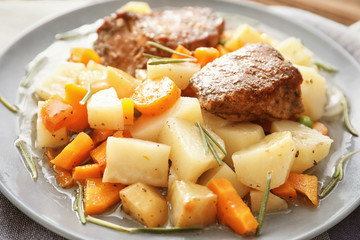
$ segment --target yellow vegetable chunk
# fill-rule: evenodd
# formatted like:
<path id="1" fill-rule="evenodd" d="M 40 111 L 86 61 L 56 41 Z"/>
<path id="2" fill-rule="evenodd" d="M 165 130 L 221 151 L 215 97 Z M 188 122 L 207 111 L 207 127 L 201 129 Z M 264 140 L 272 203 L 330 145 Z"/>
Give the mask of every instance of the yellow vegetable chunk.
<path id="1" fill-rule="evenodd" d="M 266 213 L 272 212 L 285 211 L 288 209 L 288 205 L 286 201 L 275 195 L 270 192 L 269 191 L 269 196 L 268 201 L 266 207 Z M 264 192 L 256 190 L 251 190 L 250 193 L 250 199 L 251 211 L 254 213 L 259 213 L 260 208 L 261 204 L 264 194 Z"/>
<path id="2" fill-rule="evenodd" d="M 136 79 L 127 73 L 119 69 L 112 67 L 107 67 L 106 71 L 107 77 L 106 82 L 115 89 L 115 90 L 117 94 L 118 98 L 130 97 L 136 87 L 140 82 L 140 81 Z"/>
<path id="3" fill-rule="evenodd" d="M 170 190 L 168 197 L 169 201 L 171 205 L 170 220 L 172 224 L 176 227 L 197 226 L 206 226 L 210 225 L 214 223 L 216 218 L 216 212 L 217 196 L 210 190 L 207 187 L 192 183 L 183 181 L 175 181 Z"/>
<path id="4" fill-rule="evenodd" d="M 308 66 L 310 65 L 313 54 L 309 49 L 304 46 L 300 40 L 300 39 L 294 37 L 290 37 L 282 41 L 278 44 L 277 43 L 276 49 L 287 59 L 294 64 L 302 65 L 304 66 Z"/>
<path id="5" fill-rule="evenodd" d="M 170 151 L 170 147 L 164 144 L 147 141 L 131 138 L 123 138 L 109 137 L 107 141 L 106 150 L 106 167 L 104 172 L 103 181 L 105 182 L 122 183 L 126 185 L 140 182 L 154 186 L 161 187 L 167 187 L 168 179 L 168 168 L 169 170 L 168 162 Z"/>
<path id="6" fill-rule="evenodd" d="M 161 195 L 159 191 L 155 188 L 142 183 L 135 183 L 125 188 L 120 191 L 120 196 L 122 203 L 122 208 L 124 212 L 128 214 L 140 222 L 148 227 L 159 227 L 163 226 L 166 222 L 168 218 L 168 208 L 166 199 Z"/>
<path id="7" fill-rule="evenodd" d="M 143 14 L 147 14 L 151 13 L 151 9 L 148 3 L 147 2 L 139 1 L 129 1 L 120 8 L 120 9 L 124 11 L 128 11 Z"/>

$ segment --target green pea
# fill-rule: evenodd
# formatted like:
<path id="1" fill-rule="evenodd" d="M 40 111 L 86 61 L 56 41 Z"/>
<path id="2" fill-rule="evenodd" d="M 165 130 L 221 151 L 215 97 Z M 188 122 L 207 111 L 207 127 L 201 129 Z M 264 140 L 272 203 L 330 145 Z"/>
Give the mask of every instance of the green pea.
<path id="1" fill-rule="evenodd" d="M 298 122 L 310 128 L 314 127 L 313 126 L 313 122 L 310 117 L 309 117 L 305 115 L 302 116 L 297 119 L 297 123 Z"/>

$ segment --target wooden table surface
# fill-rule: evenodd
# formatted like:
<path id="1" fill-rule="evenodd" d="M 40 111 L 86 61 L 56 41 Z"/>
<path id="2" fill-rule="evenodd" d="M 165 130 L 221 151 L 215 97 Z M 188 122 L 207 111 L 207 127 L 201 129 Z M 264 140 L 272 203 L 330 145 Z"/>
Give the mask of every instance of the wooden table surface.
<path id="1" fill-rule="evenodd" d="M 348 26 L 360 20 L 360 0 L 251 0 L 265 5 L 281 5 L 294 7 L 312 12 L 319 15 L 343 24 Z"/>

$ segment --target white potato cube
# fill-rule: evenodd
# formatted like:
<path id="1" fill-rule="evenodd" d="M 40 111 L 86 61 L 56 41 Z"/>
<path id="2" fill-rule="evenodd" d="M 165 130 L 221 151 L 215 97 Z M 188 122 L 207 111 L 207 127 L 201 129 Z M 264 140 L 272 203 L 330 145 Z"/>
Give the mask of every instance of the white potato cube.
<path id="1" fill-rule="evenodd" d="M 309 66 L 311 62 L 313 54 L 309 49 L 304 46 L 300 40 L 300 39 L 294 37 L 290 37 L 282 41 L 278 44 L 277 43 L 276 49 L 287 59 L 294 64 L 302 65 L 305 66 Z"/>
<path id="2" fill-rule="evenodd" d="M 214 130 L 218 128 L 219 128 L 223 127 L 232 123 L 231 121 L 227 120 L 226 120 L 211 113 L 206 110 L 202 109 L 202 114 L 204 121 L 205 125 L 211 129 Z"/>
<path id="3" fill-rule="evenodd" d="M 107 76 L 106 82 L 115 89 L 115 90 L 117 94 L 118 98 L 122 98 L 131 96 L 131 95 L 140 82 L 140 81 L 136 79 L 127 73 L 119 69 L 112 67 L 107 67 L 107 68 L 106 72 Z"/>
<path id="4" fill-rule="evenodd" d="M 271 189 L 280 186 L 286 181 L 295 158 L 295 144 L 289 131 L 274 133 L 268 135 L 256 144 L 252 145 L 233 154 L 233 160 L 235 171 L 240 181 L 244 184 L 255 189 L 263 191 L 265 190 L 267 179 L 267 175 L 268 171 L 272 171 Z"/>
<path id="5" fill-rule="evenodd" d="M 333 140 L 327 136 L 325 136 L 316 130 L 310 128 L 300 123 L 292 121 L 285 120 L 281 121 L 276 121 L 272 123 L 271 131 L 274 132 L 291 131 L 295 145 L 296 153 L 294 162 L 291 171 L 294 172 L 301 173 L 315 165 L 327 156 L 329 152 Z"/>
<path id="6" fill-rule="evenodd" d="M 183 63 L 174 63 L 154 65 L 147 65 L 147 77 L 151 79 L 155 79 L 164 77 L 166 76 L 176 83 L 176 85 L 182 90 L 186 89 L 189 84 L 190 79 L 196 72 L 200 71 L 201 67 L 199 63 L 196 63 L 187 62 Z"/>
<path id="7" fill-rule="evenodd" d="M 266 213 L 272 212 L 285 211 L 288 209 L 288 205 L 286 201 L 275 195 L 270 192 L 269 191 L 269 196 L 268 201 L 266 207 Z M 250 193 L 250 199 L 251 211 L 254 213 L 259 213 L 259 212 L 264 194 L 264 192 L 256 190 L 251 190 Z"/>
<path id="8" fill-rule="evenodd" d="M 159 142 L 171 146 L 170 158 L 172 162 L 172 167 L 179 179 L 194 182 L 206 171 L 211 168 L 216 167 L 218 164 L 215 158 L 210 151 L 206 154 L 201 135 L 198 128 L 194 123 L 186 120 L 175 118 L 169 118 L 166 122 L 160 133 Z M 210 133 L 223 148 L 225 148 L 224 143 L 218 136 L 209 130 Z M 224 158 L 224 154 L 213 144 L 221 160 Z"/>
<path id="9" fill-rule="evenodd" d="M 213 130 L 224 142 L 226 147 L 227 153 L 224 160 L 229 166 L 233 166 L 232 157 L 233 153 L 245 148 L 258 142 L 265 137 L 263 128 L 259 125 L 251 123 L 238 123 L 216 128 Z"/>
<path id="10" fill-rule="evenodd" d="M 123 138 L 109 137 L 107 141 L 106 152 L 106 166 L 103 178 L 103 182 L 110 182 L 126 184 L 126 185 L 138 182 L 159 187 L 167 187 L 168 179 L 168 173 L 169 165 L 168 163 L 170 151 L 170 147 L 164 144 L 147 141 L 131 138 Z"/>
<path id="11" fill-rule="evenodd" d="M 165 123 L 168 118 L 173 117 L 179 118 L 195 122 L 196 120 L 203 124 L 203 121 L 200 104 L 197 98 L 184 97 L 180 97 L 178 101 L 169 109 L 165 112 L 159 115 L 153 116 L 145 116 L 143 115 L 138 118 L 130 129 L 130 131 L 133 137 L 145 140 L 153 141 L 157 141 L 159 134 Z"/>
<path id="12" fill-rule="evenodd" d="M 67 144 L 69 139 L 68 132 L 66 128 L 65 127 L 61 128 L 53 133 L 49 132 L 43 123 L 41 118 L 39 117 L 40 115 L 40 110 L 44 104 L 44 102 L 39 100 L 38 105 L 38 110 L 39 108 L 38 116 L 36 124 L 36 144 L 37 148 L 43 148 L 48 147 L 55 148 L 63 146 Z"/>
<path id="13" fill-rule="evenodd" d="M 325 106 L 327 103 L 327 97 L 326 82 L 325 78 L 320 75 L 317 70 L 311 67 L 300 66 L 296 66 L 302 75 L 303 81 L 301 85 L 302 99 L 305 111 L 304 109 L 303 114 L 309 116 L 313 120 L 317 121 L 322 117 L 325 111 Z"/>
<path id="14" fill-rule="evenodd" d="M 151 9 L 148 3 L 143 1 L 129 1 L 120 8 L 120 9 L 124 11 L 128 11 L 143 14 L 147 14 L 151 13 Z"/>
<path id="15" fill-rule="evenodd" d="M 155 188 L 142 183 L 137 183 L 126 187 L 120 191 L 120 198 L 122 202 L 122 208 L 124 212 L 128 214 L 143 224 L 149 227 L 159 227 L 163 226 L 166 222 L 168 218 L 168 208 L 166 199 L 161 195 L 159 191 Z"/>
<path id="16" fill-rule="evenodd" d="M 176 181 L 171 187 L 168 197 L 169 201 L 171 205 L 170 220 L 172 224 L 176 227 L 197 226 L 207 226 L 215 223 L 217 210 L 216 208 L 217 200 L 217 196 L 210 190 L 204 186 L 188 182 L 182 181 Z"/>
<path id="17" fill-rule="evenodd" d="M 216 178 L 225 178 L 230 181 L 233 186 L 241 197 L 243 197 L 249 192 L 250 188 L 239 181 L 235 172 L 225 163 L 221 166 L 219 166 L 211 169 L 206 172 L 199 178 L 198 183 L 201 185 L 207 186 L 210 180 Z"/>
<path id="18" fill-rule="evenodd" d="M 91 128 L 98 129 L 123 130 L 124 126 L 123 112 L 122 103 L 120 99 L 118 99 L 117 94 L 113 87 L 108 89 L 102 90 L 92 95 L 90 99 L 87 104 L 88 117 L 88 121 Z"/>

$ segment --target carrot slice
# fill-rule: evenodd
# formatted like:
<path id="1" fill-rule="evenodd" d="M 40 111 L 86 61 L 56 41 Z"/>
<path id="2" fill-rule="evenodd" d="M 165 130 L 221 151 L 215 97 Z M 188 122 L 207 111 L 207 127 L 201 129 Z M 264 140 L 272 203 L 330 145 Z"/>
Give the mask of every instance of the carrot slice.
<path id="1" fill-rule="evenodd" d="M 219 52 L 220 56 L 222 56 L 230 52 L 222 45 L 218 44 L 216 47 L 216 48 Z"/>
<path id="2" fill-rule="evenodd" d="M 194 52 L 194 56 L 198 61 L 200 63 L 201 67 L 203 67 L 214 60 L 220 56 L 220 55 L 219 51 L 215 48 L 209 47 L 198 47 L 200 48 L 196 48 Z"/>
<path id="3" fill-rule="evenodd" d="M 131 98 L 134 100 L 135 108 L 144 115 L 151 116 L 159 115 L 171 107 L 179 98 L 181 94 L 181 91 L 176 85 L 173 81 L 166 77 L 161 79 L 155 80 L 148 79 L 143 82 L 136 88 L 134 93 Z"/>
<path id="4" fill-rule="evenodd" d="M 296 200 L 297 198 L 297 194 L 296 190 L 292 185 L 287 182 L 285 182 L 285 183 L 278 187 L 271 190 L 271 191 L 273 194 L 278 196 L 288 201 L 292 200 Z"/>
<path id="5" fill-rule="evenodd" d="M 134 123 L 134 103 L 133 99 L 129 98 L 123 98 L 122 100 L 121 98 L 122 108 L 123 108 L 124 122 L 125 125 L 133 125 Z"/>
<path id="6" fill-rule="evenodd" d="M 75 182 L 79 181 L 80 183 L 84 183 L 86 179 L 91 178 L 97 178 L 101 177 L 101 172 L 99 164 L 95 163 L 96 164 L 88 164 L 80 166 L 74 167 L 72 171 L 72 176 Z"/>
<path id="7" fill-rule="evenodd" d="M 53 133 L 54 132 L 66 126 L 69 120 L 68 119 L 73 113 L 73 107 L 69 104 L 63 102 L 63 101 L 55 99 L 50 99 L 45 102 L 43 106 L 40 110 L 40 117 L 42 121 L 42 122 L 48 131 Z"/>
<path id="8" fill-rule="evenodd" d="M 100 57 L 93 49 L 89 48 L 85 48 L 77 47 L 78 48 L 73 48 L 71 49 L 69 61 L 74 62 L 82 63 L 86 65 L 91 60 L 92 60 L 97 63 L 99 63 L 101 62 Z"/>
<path id="9" fill-rule="evenodd" d="M 52 160 L 56 157 L 55 152 L 53 148 L 47 148 L 44 154 L 47 160 L 50 167 L 52 167 L 53 171 L 58 182 L 61 187 L 65 188 L 73 186 L 73 179 L 70 171 L 68 170 L 63 169 L 52 164 L 51 161 Z"/>
<path id="10" fill-rule="evenodd" d="M 318 180 L 316 176 L 304 174 L 290 172 L 287 182 L 291 185 L 299 192 L 303 194 L 316 206 L 318 206 Z"/>
<path id="11" fill-rule="evenodd" d="M 52 163 L 62 168 L 69 170 L 83 162 L 89 155 L 90 151 L 94 148 L 94 144 L 91 138 L 86 133 L 82 132 L 80 132 L 75 138 L 75 139 L 66 146 L 51 162 Z"/>
<path id="12" fill-rule="evenodd" d="M 87 108 L 86 104 L 81 106 L 80 102 L 84 97 L 87 93 L 87 90 L 81 87 L 71 84 L 66 84 L 65 87 L 65 101 L 73 107 L 73 114 L 69 117 L 67 126 L 69 130 L 74 132 L 78 132 L 82 131 L 88 127 L 88 121 Z"/>
<path id="13" fill-rule="evenodd" d="M 190 50 L 189 50 L 182 45 L 178 45 L 176 49 L 174 50 L 181 53 L 186 54 L 190 56 L 192 55 Z M 172 54 L 171 58 L 176 59 L 181 59 L 186 58 L 186 57 L 179 55 L 176 54 Z"/>
<path id="14" fill-rule="evenodd" d="M 92 215 L 93 214 L 98 214 L 102 213 L 107 209 L 113 205 L 120 201 L 120 193 L 119 195 L 120 190 L 124 188 L 124 185 L 119 183 L 118 184 L 112 183 L 104 183 L 101 178 L 90 178 L 86 180 L 85 200 L 84 209 L 86 214 Z"/>
<path id="15" fill-rule="evenodd" d="M 218 216 L 221 221 L 224 225 L 227 225 L 237 233 L 243 235 L 254 233 L 258 227 L 258 223 L 252 213 L 250 209 L 244 202 L 238 194 L 235 189 L 232 185 L 227 179 L 223 178 L 216 178 L 209 181 L 208 188 L 214 192 L 218 196 L 217 211 Z"/>
<path id="16" fill-rule="evenodd" d="M 319 122 L 314 122 L 312 128 L 313 129 L 317 130 L 318 131 L 324 135 L 327 136 L 328 134 L 328 129 L 323 123 Z"/>
<path id="17" fill-rule="evenodd" d="M 101 142 L 105 141 L 108 137 L 113 135 L 115 131 L 113 130 L 94 129 L 91 133 L 90 135 L 95 145 L 99 144 Z"/>
<path id="18" fill-rule="evenodd" d="M 97 147 L 90 152 L 90 155 L 94 162 L 98 164 L 102 173 L 104 173 L 104 172 L 106 165 L 106 147 L 107 141 L 105 141 L 102 143 Z"/>

